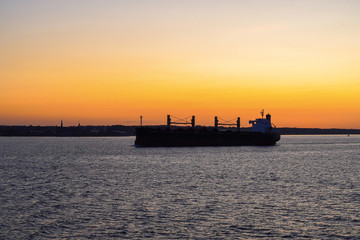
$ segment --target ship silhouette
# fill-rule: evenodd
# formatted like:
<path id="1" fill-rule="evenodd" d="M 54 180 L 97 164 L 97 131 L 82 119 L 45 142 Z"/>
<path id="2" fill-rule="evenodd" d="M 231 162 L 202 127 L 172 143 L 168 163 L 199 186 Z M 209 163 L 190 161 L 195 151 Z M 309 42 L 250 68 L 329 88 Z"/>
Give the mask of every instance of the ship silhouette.
<path id="1" fill-rule="evenodd" d="M 193 146 L 271 146 L 276 144 L 276 142 L 280 140 L 280 134 L 276 132 L 276 127 L 271 122 L 271 115 L 268 113 L 264 119 L 264 111 L 261 111 L 261 117 L 248 122 L 253 125 L 250 131 L 240 131 L 240 118 L 237 118 L 237 122 L 235 124 L 227 123 L 219 123 L 218 117 L 215 117 L 215 122 L 214 127 L 195 127 L 195 116 L 192 116 L 191 121 L 180 121 L 176 122 L 172 120 L 170 115 L 167 116 L 167 127 L 147 127 L 143 126 L 136 128 L 136 135 L 135 146 L 144 147 L 170 147 Z M 225 131 L 219 130 L 219 126 L 237 126 L 237 131 L 227 130 Z M 174 127 L 171 125 L 179 125 L 177 124 L 187 125 L 191 125 L 191 127 Z"/>

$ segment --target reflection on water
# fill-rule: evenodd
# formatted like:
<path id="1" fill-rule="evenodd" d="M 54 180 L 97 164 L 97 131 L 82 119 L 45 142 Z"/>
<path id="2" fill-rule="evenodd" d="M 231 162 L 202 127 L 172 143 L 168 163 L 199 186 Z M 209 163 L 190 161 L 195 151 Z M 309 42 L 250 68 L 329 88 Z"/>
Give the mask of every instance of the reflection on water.
<path id="1" fill-rule="evenodd" d="M 276 147 L 203 147 L 181 148 L 136 148 L 132 146 L 135 138 L 0 138 L 0 239 L 59 238 L 85 239 L 92 238 L 101 239 L 112 238 L 189 239 L 279 238 L 286 237 L 290 238 L 349 239 L 358 237 L 360 232 L 360 136 L 284 136 Z"/>

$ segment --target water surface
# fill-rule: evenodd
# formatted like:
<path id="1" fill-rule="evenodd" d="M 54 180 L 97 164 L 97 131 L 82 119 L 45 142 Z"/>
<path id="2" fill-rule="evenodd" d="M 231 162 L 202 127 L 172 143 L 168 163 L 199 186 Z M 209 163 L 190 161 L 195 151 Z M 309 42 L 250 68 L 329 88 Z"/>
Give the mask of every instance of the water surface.
<path id="1" fill-rule="evenodd" d="M 360 239 L 360 136 L 283 136 L 275 147 L 194 147 L 172 148 L 134 148 L 134 137 L 97 138 L 15 137 L 0 137 L 0 239 L 112 239 L 248 239 L 260 238 L 267 239 L 281 238 L 314 239 Z"/>

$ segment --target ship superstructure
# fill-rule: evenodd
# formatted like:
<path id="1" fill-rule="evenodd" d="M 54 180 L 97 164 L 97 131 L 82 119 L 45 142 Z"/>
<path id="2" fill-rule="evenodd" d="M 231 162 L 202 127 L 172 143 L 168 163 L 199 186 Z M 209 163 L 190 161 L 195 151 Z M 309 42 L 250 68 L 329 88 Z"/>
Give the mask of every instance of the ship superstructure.
<path id="1" fill-rule="evenodd" d="M 263 110 L 260 112 L 262 117 L 255 120 L 251 120 L 250 119 L 249 124 L 252 124 L 252 131 L 255 132 L 263 132 L 261 133 L 268 132 L 274 132 L 275 127 L 276 126 L 271 123 L 271 115 L 269 114 L 267 114 L 265 120 L 264 117 L 264 110 Z"/>

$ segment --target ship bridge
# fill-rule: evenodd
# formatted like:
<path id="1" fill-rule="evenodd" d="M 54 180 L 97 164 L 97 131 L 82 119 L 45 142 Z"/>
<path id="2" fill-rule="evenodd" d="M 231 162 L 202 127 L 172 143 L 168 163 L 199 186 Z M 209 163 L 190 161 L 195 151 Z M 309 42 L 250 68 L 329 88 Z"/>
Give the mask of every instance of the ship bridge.
<path id="1" fill-rule="evenodd" d="M 250 119 L 249 124 L 252 124 L 252 131 L 255 132 L 263 132 L 261 133 L 268 132 L 274 132 L 273 124 L 271 122 L 271 115 L 269 114 L 267 114 L 265 120 L 264 117 L 264 110 L 261 111 L 262 118 L 259 118 L 255 120 L 251 120 Z"/>

